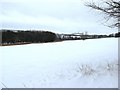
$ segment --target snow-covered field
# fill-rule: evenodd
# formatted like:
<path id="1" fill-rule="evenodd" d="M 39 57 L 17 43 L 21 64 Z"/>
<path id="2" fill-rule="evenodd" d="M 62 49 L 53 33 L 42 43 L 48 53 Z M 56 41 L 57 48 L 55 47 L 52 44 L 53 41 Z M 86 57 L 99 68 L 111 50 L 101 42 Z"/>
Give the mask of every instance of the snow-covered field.
<path id="1" fill-rule="evenodd" d="M 14 46 L 10 46 L 0 47 L 1 56 L 0 57 L 0 62 L 1 66 L 0 75 L 1 76 L 0 81 L 0 87 L 3 88 L 7 87 L 10 88 L 49 88 L 57 88 L 88 88 L 117 88 L 118 86 L 118 39 L 116 38 L 111 38 L 109 39 L 99 39 L 89 40 L 81 41 L 83 40 L 73 41 L 68 41 L 52 43 L 36 44 L 22 45 Z"/>

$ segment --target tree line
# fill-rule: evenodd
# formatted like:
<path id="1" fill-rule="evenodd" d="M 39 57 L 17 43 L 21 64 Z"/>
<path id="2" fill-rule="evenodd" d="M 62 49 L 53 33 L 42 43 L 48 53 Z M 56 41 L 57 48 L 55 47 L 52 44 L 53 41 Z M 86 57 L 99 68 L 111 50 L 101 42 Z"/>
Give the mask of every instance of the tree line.
<path id="1" fill-rule="evenodd" d="M 13 43 L 19 43 L 17 42 L 21 43 L 19 42 L 24 43 L 34 43 L 43 42 L 41 43 L 47 42 L 51 42 L 55 41 L 56 37 L 56 34 L 52 32 L 46 31 L 20 31 L 6 30 L 2 30 L 2 43 L 8 43 L 6 44 L 10 43 L 13 44 L 11 43 L 15 44 Z"/>
<path id="2" fill-rule="evenodd" d="M 33 43 L 41 43 L 52 42 L 56 41 L 71 40 L 79 40 L 92 39 L 103 38 L 116 37 L 120 37 L 120 32 L 116 33 L 114 33 L 107 35 L 80 35 L 78 38 L 78 36 L 76 37 L 72 34 L 58 34 L 48 31 L 28 31 L 12 30 L 2 30 L 2 45 L 13 45 L 18 44 L 16 45 L 20 44 Z"/>

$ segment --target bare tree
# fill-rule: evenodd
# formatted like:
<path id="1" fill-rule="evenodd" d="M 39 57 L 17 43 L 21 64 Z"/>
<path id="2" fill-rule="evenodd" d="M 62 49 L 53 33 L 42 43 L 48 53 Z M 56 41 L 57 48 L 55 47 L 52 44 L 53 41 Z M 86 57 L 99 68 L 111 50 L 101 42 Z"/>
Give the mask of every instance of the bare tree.
<path id="1" fill-rule="evenodd" d="M 120 0 L 105 0 L 102 4 L 98 5 L 94 2 L 87 3 L 86 6 L 91 7 L 93 9 L 95 9 L 102 12 L 106 15 L 106 19 L 105 17 L 106 21 L 108 21 L 113 18 L 115 20 L 113 24 L 109 26 L 112 27 L 120 27 Z"/>

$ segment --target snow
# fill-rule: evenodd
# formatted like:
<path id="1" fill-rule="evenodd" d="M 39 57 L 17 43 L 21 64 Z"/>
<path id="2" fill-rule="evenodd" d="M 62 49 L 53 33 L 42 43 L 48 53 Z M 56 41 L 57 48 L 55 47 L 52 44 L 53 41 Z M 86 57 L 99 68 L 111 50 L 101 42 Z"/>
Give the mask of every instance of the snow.
<path id="1" fill-rule="evenodd" d="M 110 39 L 104 38 L 106 39 L 95 39 L 87 40 L 67 41 L 51 43 L 35 44 L 22 45 L 14 46 L 10 46 L 0 47 L 1 54 L 0 67 L 1 65 L 0 76 L 0 87 L 3 88 L 7 87 L 10 88 L 117 88 L 118 86 L 118 39 L 116 38 L 108 38 Z"/>

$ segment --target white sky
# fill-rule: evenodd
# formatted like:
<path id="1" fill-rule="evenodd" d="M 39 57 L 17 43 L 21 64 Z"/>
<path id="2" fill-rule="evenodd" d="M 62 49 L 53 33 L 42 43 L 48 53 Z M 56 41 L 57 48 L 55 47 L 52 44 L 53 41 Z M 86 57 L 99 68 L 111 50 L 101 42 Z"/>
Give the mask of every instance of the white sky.
<path id="1" fill-rule="evenodd" d="M 1 25 L 0 28 L 4 28 L 8 29 L 12 28 L 13 29 L 26 29 L 45 30 L 49 30 L 54 32 L 65 33 L 83 32 L 87 31 L 89 33 L 93 34 L 97 33 L 98 34 L 102 34 L 107 33 L 105 34 L 116 32 L 117 30 L 118 29 L 109 28 L 103 25 L 103 14 L 100 14 L 100 13 L 93 10 L 92 10 L 84 5 L 84 1 L 82 0 L 1 0 L 0 3 L 0 21 Z M 86 1 L 90 1 L 92 0 L 88 0 Z"/>

